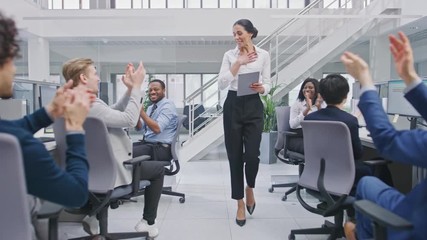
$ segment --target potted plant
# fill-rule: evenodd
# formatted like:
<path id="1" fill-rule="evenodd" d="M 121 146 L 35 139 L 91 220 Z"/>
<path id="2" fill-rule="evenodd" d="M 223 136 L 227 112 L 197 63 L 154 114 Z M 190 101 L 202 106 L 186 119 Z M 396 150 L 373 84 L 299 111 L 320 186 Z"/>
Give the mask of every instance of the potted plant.
<path id="1" fill-rule="evenodd" d="M 264 107 L 264 123 L 262 136 L 260 150 L 260 162 L 269 164 L 276 163 L 277 159 L 274 153 L 274 147 L 277 139 L 275 107 L 278 106 L 278 102 L 274 100 L 273 95 L 276 90 L 281 86 L 276 84 L 272 86 L 270 92 L 266 95 L 261 97 Z"/>

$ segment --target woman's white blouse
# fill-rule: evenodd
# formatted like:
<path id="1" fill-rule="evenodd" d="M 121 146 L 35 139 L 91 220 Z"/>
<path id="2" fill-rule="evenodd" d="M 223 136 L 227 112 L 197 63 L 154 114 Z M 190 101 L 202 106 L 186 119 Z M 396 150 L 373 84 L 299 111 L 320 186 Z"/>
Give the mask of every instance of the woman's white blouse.
<path id="1" fill-rule="evenodd" d="M 262 95 L 267 95 L 271 88 L 271 69 L 270 56 L 268 52 L 262 49 L 255 46 L 255 50 L 258 56 L 254 62 L 249 63 L 245 65 L 241 65 L 237 74 L 233 76 L 230 70 L 231 66 L 235 63 L 239 55 L 240 51 L 237 47 L 234 49 L 227 51 L 224 55 L 220 71 L 218 78 L 219 87 L 222 91 L 228 87 L 230 87 L 229 90 L 237 91 L 238 85 L 237 81 L 238 77 L 238 74 L 255 72 L 260 71 L 260 76 L 259 83 L 262 83 L 265 91 Z"/>
<path id="2" fill-rule="evenodd" d="M 290 128 L 295 129 L 301 128 L 301 121 L 305 119 L 304 118 L 303 111 L 307 108 L 307 104 L 305 100 L 301 101 L 297 100 L 291 107 L 290 114 L 290 121 L 289 119 Z M 318 110 L 316 106 L 312 104 L 311 110 L 307 113 L 309 114 Z M 321 108 L 325 108 L 326 107 L 326 103 L 322 101 Z"/>

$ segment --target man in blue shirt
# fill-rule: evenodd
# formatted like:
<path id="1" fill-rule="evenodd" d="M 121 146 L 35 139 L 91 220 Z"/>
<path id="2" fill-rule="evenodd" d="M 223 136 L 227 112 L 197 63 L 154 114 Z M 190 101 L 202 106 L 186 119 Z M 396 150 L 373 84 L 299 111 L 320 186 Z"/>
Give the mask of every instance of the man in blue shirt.
<path id="1" fill-rule="evenodd" d="M 341 59 L 349 73 L 360 82 L 362 88 L 358 106 L 363 115 L 376 148 L 383 157 L 399 162 L 427 168 L 427 131 L 419 129 L 397 131 L 389 121 L 376 91 L 369 71 L 369 67 L 363 59 L 353 53 L 345 52 Z M 427 211 L 427 179 L 421 180 L 408 194 L 404 195 L 394 188 L 387 185 L 375 177 L 364 177 L 359 182 L 356 194 L 356 199 L 366 199 L 372 201 L 413 223 L 413 229 L 406 231 L 398 231 L 388 230 L 388 239 L 425 239 L 427 235 L 427 223 L 426 219 Z M 410 102 L 423 118 L 427 120 L 427 88 L 415 71 L 412 50 L 408 38 L 400 31 L 399 38 L 390 35 L 390 47 L 394 60 L 396 70 L 400 77 L 404 80 L 407 87 L 404 91 L 406 99 Z M 362 214 L 356 213 L 356 230 L 358 239 L 367 239 L 372 238 L 373 232 L 371 220 Z M 354 224 L 346 223 L 346 230 L 347 239 L 356 239 L 353 232 Z"/>
<path id="2" fill-rule="evenodd" d="M 17 138 L 21 146 L 27 190 L 30 195 L 29 199 L 31 213 L 34 217 L 37 210 L 36 197 L 70 207 L 79 207 L 87 203 L 88 193 L 88 171 L 89 167 L 86 157 L 84 132 L 82 125 L 88 113 L 91 101 L 95 96 L 87 92 L 87 88 L 82 87 L 71 89 L 72 81 L 58 90 L 55 97 L 48 105 L 21 119 L 12 121 L 0 120 L 0 132 L 11 134 Z M 0 98 L 5 99 L 11 98 L 13 91 L 12 86 L 16 68 L 14 64 L 14 58 L 19 54 L 19 46 L 16 39 L 18 31 L 13 20 L 4 16 L 0 12 Z M 68 133 L 66 137 L 67 145 L 66 164 L 65 169 L 61 169 L 56 163 L 41 141 L 32 136 L 37 131 L 52 124 L 53 120 L 58 117 L 65 117 L 65 127 Z"/>
<path id="3" fill-rule="evenodd" d="M 173 102 L 165 97 L 165 82 L 155 79 L 150 82 L 148 91 L 150 100 L 152 104 L 148 107 L 146 111 L 142 108 L 140 114 L 142 121 L 139 121 L 136 129 L 145 131 L 144 138 L 142 141 L 134 143 L 133 150 L 133 156 L 150 155 L 154 161 L 169 161 L 172 159 L 171 148 L 171 144 L 177 129 L 178 120 L 176 108 Z"/>

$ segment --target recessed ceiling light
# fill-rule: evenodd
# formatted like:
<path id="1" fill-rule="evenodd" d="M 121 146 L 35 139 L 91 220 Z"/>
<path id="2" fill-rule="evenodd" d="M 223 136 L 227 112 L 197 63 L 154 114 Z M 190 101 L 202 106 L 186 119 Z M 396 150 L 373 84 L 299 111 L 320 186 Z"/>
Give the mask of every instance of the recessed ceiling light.
<path id="1" fill-rule="evenodd" d="M 164 40 L 162 41 L 166 40 L 166 37 L 162 37 L 161 40 Z"/>
<path id="2" fill-rule="evenodd" d="M 412 26 L 408 28 L 411 30 L 416 30 L 420 28 L 417 26 Z"/>

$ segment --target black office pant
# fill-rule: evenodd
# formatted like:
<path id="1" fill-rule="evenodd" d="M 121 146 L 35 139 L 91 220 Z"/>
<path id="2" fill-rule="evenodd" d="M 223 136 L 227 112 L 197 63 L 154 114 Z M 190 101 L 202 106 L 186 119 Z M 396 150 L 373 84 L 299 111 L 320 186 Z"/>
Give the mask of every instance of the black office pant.
<path id="1" fill-rule="evenodd" d="M 230 167 L 231 180 L 232 198 L 238 200 L 244 198 L 244 178 L 243 171 L 244 171 L 247 185 L 253 189 L 255 186 L 255 181 L 259 166 L 260 145 L 263 126 L 263 105 L 258 94 L 243 96 L 238 97 L 235 91 L 229 91 L 223 109 L 223 117 L 225 144 Z"/>
<path id="2" fill-rule="evenodd" d="M 142 141 L 138 141 L 140 142 L 134 142 L 133 145 L 133 155 L 136 156 L 148 155 L 151 156 L 152 160 L 159 161 L 165 161 L 170 162 L 172 159 L 171 146 L 170 144 L 154 143 Z"/>
<path id="3" fill-rule="evenodd" d="M 295 129 L 291 129 L 288 131 L 296 133 L 297 135 L 289 137 L 289 143 L 287 143 L 287 146 L 288 150 L 302 154 L 304 154 L 304 150 L 303 133 L 302 128 L 299 128 Z"/>
<path id="4" fill-rule="evenodd" d="M 145 189 L 144 200 L 144 204 L 143 217 L 149 224 L 153 224 L 157 216 L 157 211 L 159 202 L 163 187 L 164 177 L 164 163 L 159 161 L 144 161 L 141 165 L 141 180 L 149 180 L 151 184 Z M 133 157 L 144 155 L 151 155 L 149 154 L 141 154 L 141 152 L 136 152 L 138 153 L 133 152 Z"/>

